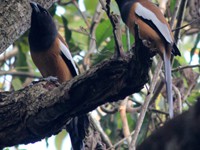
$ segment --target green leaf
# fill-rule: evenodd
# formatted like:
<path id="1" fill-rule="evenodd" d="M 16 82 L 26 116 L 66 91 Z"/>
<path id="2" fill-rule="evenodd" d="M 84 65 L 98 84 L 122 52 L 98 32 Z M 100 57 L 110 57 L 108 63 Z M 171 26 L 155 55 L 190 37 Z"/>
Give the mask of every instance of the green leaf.
<path id="1" fill-rule="evenodd" d="M 57 150 L 61 150 L 63 141 L 64 141 L 64 137 L 65 138 L 67 134 L 66 130 L 62 130 L 57 136 L 56 134 L 55 141 L 55 146 Z"/>
<path id="2" fill-rule="evenodd" d="M 22 88 L 23 86 L 23 85 L 20 79 L 18 78 L 13 78 L 12 83 L 12 87 L 13 85 L 14 90 L 18 90 Z"/>
<path id="3" fill-rule="evenodd" d="M 190 62 L 191 64 L 192 58 L 197 48 L 197 46 L 200 41 L 200 33 L 199 33 L 194 44 L 194 45 L 191 50 L 190 55 Z"/>
<path id="4" fill-rule="evenodd" d="M 111 36 L 112 34 L 112 27 L 110 22 L 108 19 L 106 20 L 101 21 L 101 24 L 100 22 L 96 30 L 96 43 L 98 49 L 99 47 L 106 39 L 107 38 Z"/>
<path id="5" fill-rule="evenodd" d="M 170 9 L 171 13 L 173 13 L 175 8 L 176 2 L 176 0 L 171 0 L 170 3 Z"/>
<path id="6" fill-rule="evenodd" d="M 140 132 L 137 139 L 137 145 L 142 143 L 145 138 L 146 138 L 148 130 L 149 122 L 150 115 L 147 113 L 144 119 Z"/>
<path id="7" fill-rule="evenodd" d="M 63 16 L 61 16 L 63 23 L 65 31 L 65 39 L 66 41 L 70 41 L 72 34 L 71 30 L 68 28 L 68 20 Z"/>
<path id="8" fill-rule="evenodd" d="M 92 16 L 94 14 L 96 6 L 97 6 L 98 2 L 98 0 L 84 0 L 84 2 L 87 12 L 89 12 Z"/>

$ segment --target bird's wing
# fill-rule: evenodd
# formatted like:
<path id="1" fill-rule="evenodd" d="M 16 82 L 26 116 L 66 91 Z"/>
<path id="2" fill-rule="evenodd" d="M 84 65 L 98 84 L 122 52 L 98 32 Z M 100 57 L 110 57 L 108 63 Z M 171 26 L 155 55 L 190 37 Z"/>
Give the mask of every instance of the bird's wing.
<path id="1" fill-rule="evenodd" d="M 59 46 L 61 51 L 61 55 L 65 62 L 69 68 L 72 74 L 72 76 L 75 76 L 79 74 L 78 68 L 76 66 L 74 62 L 71 54 L 66 43 L 62 38 L 63 37 L 58 36 Z"/>
<path id="2" fill-rule="evenodd" d="M 171 35 L 170 30 L 166 22 L 161 22 L 164 21 L 165 19 L 160 11 L 155 9 L 158 9 L 153 3 L 144 1 L 146 2 L 144 4 L 142 3 L 137 2 L 136 5 L 135 12 L 137 16 L 150 26 L 155 30 L 158 31 L 159 35 L 161 35 L 168 43 L 173 44 L 174 42 Z M 158 20 L 158 15 L 163 18 L 159 18 Z M 150 6 L 148 8 L 144 7 L 146 6 Z M 158 14 L 160 13 L 161 15 Z M 162 21 L 160 21 L 161 19 Z"/>

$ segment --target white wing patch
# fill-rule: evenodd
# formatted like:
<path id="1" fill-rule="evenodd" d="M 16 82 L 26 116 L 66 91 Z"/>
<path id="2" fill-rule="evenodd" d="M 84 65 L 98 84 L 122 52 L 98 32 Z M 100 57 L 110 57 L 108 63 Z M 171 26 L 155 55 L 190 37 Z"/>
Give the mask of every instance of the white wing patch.
<path id="1" fill-rule="evenodd" d="M 64 55 L 65 55 L 68 60 L 70 60 L 77 74 L 78 76 L 79 74 L 79 72 L 74 62 L 71 54 L 69 50 L 66 46 L 67 45 L 63 44 L 63 42 L 59 40 L 60 44 L 59 42 L 60 49 Z"/>
<path id="2" fill-rule="evenodd" d="M 153 22 L 153 23 L 163 36 L 166 40 L 169 43 L 173 43 L 173 41 L 169 30 L 166 24 L 162 23 L 153 12 L 143 6 L 139 3 L 138 2 L 135 10 L 135 13 L 139 16 L 145 19 Z"/>

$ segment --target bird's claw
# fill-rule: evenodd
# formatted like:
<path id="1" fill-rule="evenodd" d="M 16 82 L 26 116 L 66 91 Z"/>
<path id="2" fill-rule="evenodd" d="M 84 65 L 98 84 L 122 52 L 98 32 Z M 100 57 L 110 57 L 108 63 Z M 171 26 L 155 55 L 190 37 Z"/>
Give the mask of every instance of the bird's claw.
<path id="1" fill-rule="evenodd" d="M 52 82 L 57 82 L 58 80 L 58 78 L 53 76 L 49 76 L 49 77 L 44 78 L 41 80 Z"/>

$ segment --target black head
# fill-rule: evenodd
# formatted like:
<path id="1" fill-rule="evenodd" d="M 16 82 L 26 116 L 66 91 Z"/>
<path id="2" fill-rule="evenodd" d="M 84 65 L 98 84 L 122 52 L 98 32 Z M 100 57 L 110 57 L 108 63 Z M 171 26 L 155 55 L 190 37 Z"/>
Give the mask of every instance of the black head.
<path id="1" fill-rule="evenodd" d="M 136 0 L 115 0 L 118 5 L 122 19 L 126 24 L 132 5 Z"/>
<path id="2" fill-rule="evenodd" d="M 31 22 L 31 26 L 29 36 L 29 43 L 32 51 L 33 50 L 44 50 L 49 48 L 55 39 L 57 35 L 57 31 L 56 26 L 51 15 L 50 14 L 47 10 L 38 4 L 34 2 L 31 2 L 30 4 L 32 8 Z"/>

